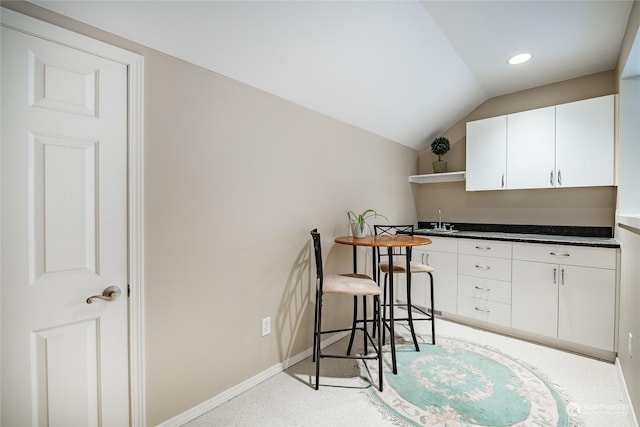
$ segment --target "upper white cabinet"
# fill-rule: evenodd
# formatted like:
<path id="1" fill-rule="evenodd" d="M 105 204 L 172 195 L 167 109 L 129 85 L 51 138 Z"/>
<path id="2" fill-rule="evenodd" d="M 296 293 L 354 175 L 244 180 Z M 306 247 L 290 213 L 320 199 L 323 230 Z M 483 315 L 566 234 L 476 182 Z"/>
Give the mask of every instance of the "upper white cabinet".
<path id="1" fill-rule="evenodd" d="M 467 191 L 511 189 L 600 186 L 614 185 L 614 95 L 601 97 L 476 121 L 467 123 Z"/>
<path id="2" fill-rule="evenodd" d="M 614 95 L 600 97 L 556 106 L 556 187 L 573 187 L 614 185 Z"/>
<path id="3" fill-rule="evenodd" d="M 552 187 L 555 165 L 555 138 L 556 127 L 555 107 L 554 106 L 507 115 L 507 172 L 508 178 L 507 189 L 523 189 Z"/>
<path id="4" fill-rule="evenodd" d="M 504 189 L 506 185 L 507 133 L 507 116 L 500 116 L 467 123 L 466 161 L 467 165 L 466 176 L 466 190 L 471 191 Z"/>

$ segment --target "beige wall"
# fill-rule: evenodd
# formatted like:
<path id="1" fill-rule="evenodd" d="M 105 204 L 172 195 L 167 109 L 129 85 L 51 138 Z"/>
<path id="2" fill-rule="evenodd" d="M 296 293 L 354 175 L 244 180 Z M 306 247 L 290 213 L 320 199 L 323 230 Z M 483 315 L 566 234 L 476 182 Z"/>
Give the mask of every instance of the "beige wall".
<path id="1" fill-rule="evenodd" d="M 339 267 L 350 270 L 350 248 L 332 248 L 332 238 L 346 233 L 345 211 L 375 208 L 396 221 L 416 222 L 415 209 L 406 176 L 414 169 L 416 152 L 205 70 L 160 54 L 147 54 L 146 59 L 146 221 L 146 271 L 148 414 L 151 424 L 176 415 L 311 347 L 312 314 L 309 276 L 309 230 L 317 226 L 323 235 L 325 252 Z M 260 336 L 261 318 L 272 316 L 273 334 L 264 338 Z M 349 300 L 342 313 L 349 313 Z"/>
<path id="2" fill-rule="evenodd" d="M 436 184 L 412 184 L 419 220 L 432 221 L 437 218 L 437 209 L 442 208 L 444 221 L 452 222 L 564 225 L 602 226 L 614 227 L 616 187 L 565 189 L 465 192 L 465 182 Z M 616 77 L 614 70 L 599 73 L 493 98 L 485 102 L 443 134 L 452 142 L 452 149 L 444 156 L 448 163 L 448 171 L 465 170 L 466 158 L 466 122 L 479 119 L 512 113 L 615 93 Z M 431 162 L 437 158 L 428 147 L 419 153 L 418 173 L 432 173 Z"/>
<path id="3" fill-rule="evenodd" d="M 351 269 L 351 250 L 332 244 L 333 238 L 346 233 L 346 211 L 374 208 L 394 221 L 416 223 L 415 207 L 407 176 L 415 172 L 417 152 L 206 70 L 86 26 L 28 4 L 3 2 L 5 6 L 144 55 L 145 65 L 145 317 L 147 424 L 152 426 L 176 416 L 283 361 L 311 347 L 313 317 L 310 278 L 309 230 L 317 226 L 321 230 L 328 272 Z M 326 317 L 336 322 L 347 319 L 351 304 L 350 300 Z M 261 319 L 271 315 L 273 334 L 261 338 Z"/>
<path id="4" fill-rule="evenodd" d="M 616 231 L 616 238 L 620 241 L 621 249 L 620 294 L 619 323 L 619 349 L 618 358 L 633 405 L 636 416 L 640 416 L 640 263 L 640 230 L 635 228 L 617 226 Z M 640 29 L 640 2 L 636 0 L 633 6 L 629 22 L 623 42 L 616 76 L 620 77 L 633 43 Z M 635 178 L 639 175 L 624 171 L 624 175 L 633 177 L 628 180 L 623 180 L 620 185 L 620 193 L 637 200 L 640 193 L 640 185 Z M 637 133 L 630 139 L 619 142 L 623 144 L 635 145 L 635 149 L 631 147 L 625 150 L 628 145 L 622 145 L 621 150 L 626 154 L 635 152 L 637 156 L 640 137 Z M 636 123 L 640 117 L 640 111 L 619 111 L 625 117 L 620 119 Z M 634 336 L 633 357 L 629 356 L 627 349 L 629 332 Z M 640 165 L 630 162 L 625 162 L 620 165 L 637 169 Z M 635 90 L 631 96 L 635 96 L 639 91 L 640 81 L 635 81 Z"/>

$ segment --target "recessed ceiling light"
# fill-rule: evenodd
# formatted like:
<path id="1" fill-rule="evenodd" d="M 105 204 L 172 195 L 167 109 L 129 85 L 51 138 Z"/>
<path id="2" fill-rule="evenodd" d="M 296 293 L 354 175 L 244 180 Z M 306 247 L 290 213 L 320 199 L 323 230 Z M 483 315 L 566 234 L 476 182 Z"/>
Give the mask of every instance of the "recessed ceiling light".
<path id="1" fill-rule="evenodd" d="M 525 53 L 521 54 L 519 54 L 512 57 L 508 60 L 508 63 L 514 65 L 520 64 L 525 62 L 531 59 L 531 54 Z"/>

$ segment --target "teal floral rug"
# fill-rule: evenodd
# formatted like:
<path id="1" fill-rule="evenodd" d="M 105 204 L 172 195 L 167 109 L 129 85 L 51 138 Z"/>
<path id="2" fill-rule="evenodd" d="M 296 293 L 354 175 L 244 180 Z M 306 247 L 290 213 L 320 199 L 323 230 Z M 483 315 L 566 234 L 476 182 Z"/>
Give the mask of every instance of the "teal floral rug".
<path id="1" fill-rule="evenodd" d="M 397 346 L 398 375 L 391 374 L 390 360 L 384 360 L 384 385 L 382 394 L 374 387 L 370 387 L 374 402 L 398 420 L 397 424 L 415 426 L 556 426 L 560 427 L 580 425 L 581 421 L 572 416 L 572 406 L 552 384 L 534 369 L 497 350 L 455 338 L 438 337 L 436 345 L 420 344 L 421 352 L 416 352 L 412 345 Z M 372 378 L 377 378 L 377 363 L 369 361 L 365 369 Z"/>

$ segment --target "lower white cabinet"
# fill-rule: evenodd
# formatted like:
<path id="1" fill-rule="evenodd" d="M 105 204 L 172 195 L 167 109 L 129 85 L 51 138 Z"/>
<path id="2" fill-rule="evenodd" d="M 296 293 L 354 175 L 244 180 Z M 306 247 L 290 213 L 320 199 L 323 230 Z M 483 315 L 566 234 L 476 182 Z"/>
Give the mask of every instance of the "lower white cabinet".
<path id="1" fill-rule="evenodd" d="M 593 351 L 586 348 L 615 352 L 615 317 L 617 301 L 617 270 L 618 249 L 537 243 L 527 243 L 444 237 L 430 237 L 432 245 L 413 248 L 413 260 L 434 267 L 434 308 L 438 311 L 455 315 L 471 324 L 482 321 L 484 327 L 491 328 L 491 324 L 512 330 L 517 335 L 533 334 L 559 340 L 558 344 L 562 346 L 562 342 L 581 345 L 586 353 Z M 429 307 L 429 275 L 415 273 L 412 277 L 413 303 Z M 406 299 L 402 274 L 398 279 L 398 299 Z"/>
<path id="2" fill-rule="evenodd" d="M 446 313 L 456 313 L 458 292 L 457 277 L 457 239 L 433 237 L 428 237 L 433 241 L 430 245 L 413 248 L 413 260 L 433 267 L 435 271 L 432 273 L 434 278 L 434 309 Z M 414 274 L 412 278 L 412 288 L 413 301 L 419 305 L 430 306 L 429 277 L 424 274 Z"/>
<path id="3" fill-rule="evenodd" d="M 458 268 L 458 314 L 467 317 L 509 327 L 511 323 L 511 261 L 512 243 L 506 242 L 475 240 L 461 239 L 459 243 Z"/>
<path id="4" fill-rule="evenodd" d="M 513 250 L 512 277 L 512 313 L 511 326 L 514 328 L 608 351 L 615 351 L 616 269 L 616 250 L 607 248 L 588 248 L 584 247 L 515 243 Z"/>
<path id="5" fill-rule="evenodd" d="M 489 300 L 485 298 L 476 298 L 462 294 L 458 294 L 458 314 L 462 316 L 468 317 L 473 319 L 505 326 L 510 326 L 511 310 L 512 305 Z"/>

